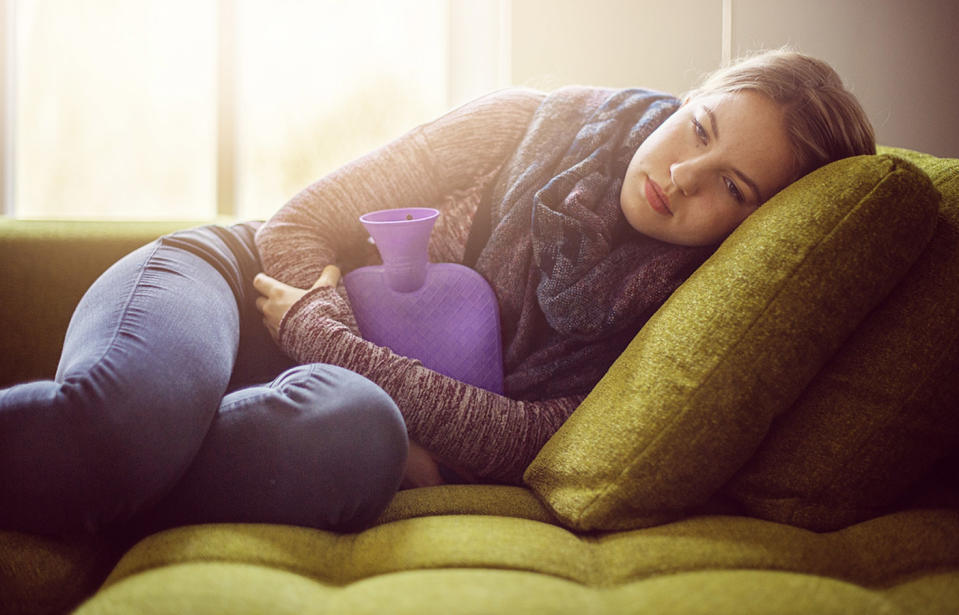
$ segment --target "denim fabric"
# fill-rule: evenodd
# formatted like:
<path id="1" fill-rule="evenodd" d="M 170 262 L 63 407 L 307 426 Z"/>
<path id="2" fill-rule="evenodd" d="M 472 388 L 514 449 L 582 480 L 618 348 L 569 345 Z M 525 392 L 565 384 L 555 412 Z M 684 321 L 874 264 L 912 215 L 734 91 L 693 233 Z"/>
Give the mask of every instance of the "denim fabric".
<path id="1" fill-rule="evenodd" d="M 296 524 L 333 529 L 358 527 L 373 520 L 391 498 L 402 478 L 407 448 L 405 425 L 394 403 L 378 386 L 358 375 L 330 365 L 295 366 L 279 351 L 262 325 L 251 280 L 260 268 L 253 241 L 255 224 L 228 227 L 201 227 L 163 237 L 121 259 L 94 283 L 78 305 L 69 326 L 55 380 L 21 384 L 0 392 L 0 528 L 39 532 L 95 531 L 145 515 L 159 517 L 167 524 L 213 521 L 249 521 Z"/>

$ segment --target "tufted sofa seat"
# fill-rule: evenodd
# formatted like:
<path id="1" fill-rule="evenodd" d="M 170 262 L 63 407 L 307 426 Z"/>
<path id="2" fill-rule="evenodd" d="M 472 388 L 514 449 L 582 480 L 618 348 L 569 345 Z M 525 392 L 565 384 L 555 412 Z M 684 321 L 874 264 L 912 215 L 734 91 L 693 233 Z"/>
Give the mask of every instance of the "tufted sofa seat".
<path id="1" fill-rule="evenodd" d="M 936 505 L 914 506 L 833 532 L 818 533 L 786 525 L 734 515 L 703 514 L 654 527 L 629 531 L 578 533 L 560 527 L 530 490 L 504 486 L 446 486 L 401 492 L 374 527 L 355 534 L 339 534 L 299 527 L 247 524 L 216 524 L 176 528 L 142 538 L 120 556 L 100 589 L 76 610 L 81 614 L 120 613 L 496 613 L 619 614 L 623 613 L 728 614 L 770 613 L 865 614 L 954 613 L 959 601 L 959 502 L 940 499 Z M 51 542 L 33 572 L 45 569 L 46 583 L 31 587 L 21 598 L 41 601 L 13 606 L 7 593 L 4 613 L 54 612 L 59 606 L 48 600 L 70 587 L 91 592 L 97 579 L 76 580 L 96 567 L 97 552 L 108 567 L 110 547 Z M 4 558 L 4 584 L 19 576 L 21 583 L 30 571 L 9 569 L 18 558 Z M 0 534 L 0 541 L 9 556 L 9 535 Z"/>

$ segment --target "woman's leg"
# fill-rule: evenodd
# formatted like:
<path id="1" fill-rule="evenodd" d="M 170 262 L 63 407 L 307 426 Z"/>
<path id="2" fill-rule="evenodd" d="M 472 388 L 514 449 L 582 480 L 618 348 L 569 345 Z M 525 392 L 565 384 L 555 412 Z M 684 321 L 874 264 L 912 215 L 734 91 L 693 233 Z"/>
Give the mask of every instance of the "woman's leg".
<path id="1" fill-rule="evenodd" d="M 291 368 L 268 385 L 239 390 L 227 395 L 194 462 L 172 492 L 151 515 L 147 524 L 151 529 L 194 523 L 234 521 L 289 524 L 344 531 L 357 530 L 374 521 L 396 492 L 404 474 L 408 443 L 405 424 L 393 400 L 375 384 L 352 372 L 330 365 L 313 364 Z"/>
<path id="2" fill-rule="evenodd" d="M 92 286 L 78 305 L 68 330 L 55 380 L 23 384 L 0 392 L 0 527 L 39 532 L 95 530 L 128 518 L 159 500 L 176 483 L 199 449 L 229 383 L 240 338 L 241 322 L 238 308 L 246 299 L 248 280 L 258 269 L 252 245 L 252 229 L 207 227 L 170 235 L 138 250 L 117 262 Z"/>

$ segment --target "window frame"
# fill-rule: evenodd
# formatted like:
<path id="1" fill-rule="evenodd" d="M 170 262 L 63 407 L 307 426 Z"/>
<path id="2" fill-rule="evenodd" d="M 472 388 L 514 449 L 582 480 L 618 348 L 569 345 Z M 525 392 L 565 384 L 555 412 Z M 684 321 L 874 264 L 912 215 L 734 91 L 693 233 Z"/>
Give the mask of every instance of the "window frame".
<path id="1" fill-rule="evenodd" d="M 3 41 L 0 45 L 0 82 L 2 86 L 0 93 L 0 202 L 0 215 L 13 217 L 15 213 L 13 198 L 14 196 L 15 160 L 13 148 L 14 138 L 13 104 L 16 81 L 13 71 L 16 64 L 14 55 L 16 47 L 14 37 L 15 0 L 0 0 L 0 35 Z"/>

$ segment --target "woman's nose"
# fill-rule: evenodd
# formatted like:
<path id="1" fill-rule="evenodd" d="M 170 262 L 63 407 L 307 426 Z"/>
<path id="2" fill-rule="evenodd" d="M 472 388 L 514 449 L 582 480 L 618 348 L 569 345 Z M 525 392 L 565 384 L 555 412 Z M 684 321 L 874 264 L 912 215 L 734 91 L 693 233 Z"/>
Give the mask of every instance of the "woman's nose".
<path id="1" fill-rule="evenodd" d="M 669 167 L 670 177 L 677 190 L 685 196 L 692 196 L 701 188 L 705 186 L 710 176 L 714 174 L 721 163 L 712 152 L 686 152 L 685 155 L 680 155 Z"/>
<path id="2" fill-rule="evenodd" d="M 686 196 L 693 194 L 698 186 L 698 170 L 695 161 L 691 160 L 683 160 L 671 164 L 669 168 L 671 181 L 679 192 Z"/>

